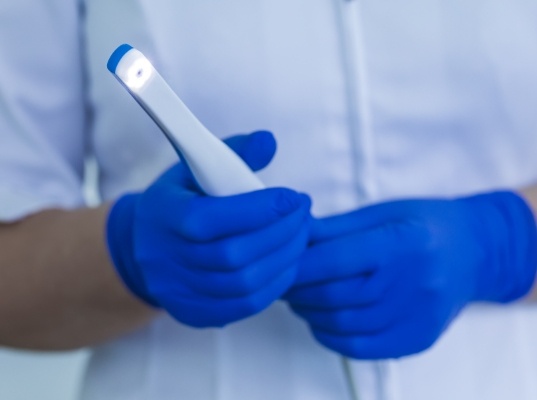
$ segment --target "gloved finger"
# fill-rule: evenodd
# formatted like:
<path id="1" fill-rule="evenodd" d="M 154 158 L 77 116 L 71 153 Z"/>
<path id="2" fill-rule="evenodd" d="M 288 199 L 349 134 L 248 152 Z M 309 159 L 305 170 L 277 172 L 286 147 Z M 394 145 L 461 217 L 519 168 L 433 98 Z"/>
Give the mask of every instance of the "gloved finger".
<path id="1" fill-rule="evenodd" d="M 292 310 L 298 315 L 307 321 L 314 329 L 333 334 L 345 336 L 359 334 L 369 334 L 383 331 L 388 329 L 403 319 L 412 312 L 411 302 L 412 296 L 406 293 L 406 288 L 394 286 L 392 291 L 380 301 L 370 304 L 356 307 L 350 306 L 334 310 L 323 310 L 300 306 L 294 303 L 291 303 Z M 348 293 L 349 303 L 352 304 L 352 294 Z"/>
<path id="2" fill-rule="evenodd" d="M 296 262 L 306 247 L 309 235 L 309 231 L 305 225 L 288 241 L 282 247 L 259 260 L 241 269 L 228 272 L 215 272 L 204 270 L 197 270 L 179 267 L 173 270 L 171 279 L 179 281 L 200 295 L 217 298 L 242 297 L 254 294 L 273 281 L 287 269 L 292 269 L 296 271 Z"/>
<path id="3" fill-rule="evenodd" d="M 167 293 L 166 300 L 162 306 L 177 320 L 190 326 L 202 328 L 207 327 L 222 327 L 232 322 L 238 321 L 256 314 L 262 311 L 280 298 L 283 293 L 287 290 L 294 280 L 297 272 L 294 268 L 286 269 L 285 271 L 272 282 L 258 291 L 249 296 L 236 298 L 222 299 L 209 299 L 191 295 L 186 295 L 176 292 Z"/>
<path id="4" fill-rule="evenodd" d="M 158 219 L 168 225 L 169 229 L 187 240 L 198 242 L 206 242 L 261 229 L 300 209 L 309 209 L 311 202 L 308 196 L 283 188 L 271 188 L 233 196 L 219 197 L 188 197 L 178 190 L 175 194 L 171 188 L 168 195 L 161 199 L 157 209 L 153 211 Z"/>
<path id="5" fill-rule="evenodd" d="M 285 294 L 284 299 L 294 306 L 306 309 L 315 310 L 325 310 L 325 311 L 369 305 L 380 301 L 386 296 L 389 289 L 393 283 L 391 279 L 381 279 L 377 276 L 383 272 L 378 271 L 374 274 L 365 274 L 355 277 L 346 279 L 327 282 L 321 284 L 308 286 L 294 286 Z"/>
<path id="6" fill-rule="evenodd" d="M 327 333 L 340 336 L 351 336 L 359 334 L 372 334 L 387 329 L 396 322 L 388 319 L 376 313 L 363 313 L 364 318 L 358 309 L 341 309 L 337 311 L 311 311 L 293 307 L 293 312 L 306 321 L 313 329 Z M 365 319 L 365 314 L 369 314 L 370 319 Z"/>
<path id="7" fill-rule="evenodd" d="M 315 329 L 311 330 L 317 341 L 326 347 L 347 357 L 355 359 L 368 360 L 394 358 L 398 358 L 409 355 L 418 353 L 427 349 L 434 344 L 439 334 L 428 334 L 424 335 L 420 333 L 430 331 L 428 326 L 418 323 L 409 323 L 399 324 L 390 329 L 375 333 L 343 336 Z"/>
<path id="8" fill-rule="evenodd" d="M 161 175 L 153 185 L 159 185 L 159 189 L 163 185 L 174 185 L 172 186 L 178 188 L 181 190 L 187 192 L 192 192 L 198 195 L 201 194 L 197 185 L 190 171 L 186 165 L 183 161 L 179 161 L 172 166 Z M 152 188 L 148 189 L 151 190 Z"/>
<path id="9" fill-rule="evenodd" d="M 396 203 L 389 202 L 377 204 L 365 207 L 351 212 L 323 218 L 315 218 L 312 224 L 310 241 L 313 243 L 331 240 L 343 236 L 362 231 L 374 229 L 383 225 L 392 223 L 400 218 L 404 213 L 406 209 L 405 205 L 406 201 L 400 201 Z"/>
<path id="10" fill-rule="evenodd" d="M 199 269 L 211 271 L 230 271 L 240 269 L 264 257 L 289 243 L 302 231 L 309 232 L 309 208 L 304 206 L 263 228 L 243 234 L 227 237 L 209 242 L 194 242 L 178 238 L 170 243 L 169 251 L 177 260 L 181 260 L 188 268 Z"/>
<path id="11" fill-rule="evenodd" d="M 268 131 L 257 131 L 247 135 L 239 135 L 233 136 L 224 140 L 227 145 L 238 154 L 253 171 L 261 170 L 269 164 L 276 152 L 277 148 L 277 143 L 272 133 Z"/>
<path id="12" fill-rule="evenodd" d="M 410 254 L 421 251 L 424 243 L 428 240 L 428 232 L 418 228 L 411 222 L 397 221 L 396 222 L 379 226 L 373 229 L 359 232 L 328 241 L 321 242 L 310 246 L 300 261 L 299 272 L 295 286 L 300 287 L 328 281 L 343 279 L 367 273 L 373 273 L 380 269 L 385 269 L 389 273 L 394 273 L 399 260 L 404 259 Z"/>

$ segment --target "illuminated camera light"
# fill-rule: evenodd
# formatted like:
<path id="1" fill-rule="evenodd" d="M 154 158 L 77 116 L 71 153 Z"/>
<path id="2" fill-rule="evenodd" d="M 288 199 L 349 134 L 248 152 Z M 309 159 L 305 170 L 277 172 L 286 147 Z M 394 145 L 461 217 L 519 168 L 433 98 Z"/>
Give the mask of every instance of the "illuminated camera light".
<path id="1" fill-rule="evenodd" d="M 123 56 L 117 65 L 115 73 L 126 86 L 133 91 L 137 91 L 143 88 L 151 79 L 155 73 L 155 69 L 151 63 L 142 53 L 135 49 L 131 49 Z"/>
<path id="2" fill-rule="evenodd" d="M 144 86 L 151 77 L 152 76 L 153 68 L 152 64 L 145 58 L 140 58 L 134 61 L 132 65 L 128 69 L 124 81 L 127 86 L 132 89 L 139 89 Z"/>

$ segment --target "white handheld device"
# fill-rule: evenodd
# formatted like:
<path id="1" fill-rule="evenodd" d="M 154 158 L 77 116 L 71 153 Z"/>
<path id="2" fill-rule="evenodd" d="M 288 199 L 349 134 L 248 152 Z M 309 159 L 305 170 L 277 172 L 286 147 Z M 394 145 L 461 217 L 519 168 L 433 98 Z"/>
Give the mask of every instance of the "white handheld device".
<path id="1" fill-rule="evenodd" d="M 243 160 L 224 143 L 210 132 L 192 113 L 173 91 L 145 56 L 139 51 L 127 44 L 123 44 L 114 51 L 109 60 L 107 66 L 133 97 L 161 129 L 180 156 L 188 165 L 201 190 L 211 196 L 225 196 L 239 194 L 264 188 L 263 184 Z"/>

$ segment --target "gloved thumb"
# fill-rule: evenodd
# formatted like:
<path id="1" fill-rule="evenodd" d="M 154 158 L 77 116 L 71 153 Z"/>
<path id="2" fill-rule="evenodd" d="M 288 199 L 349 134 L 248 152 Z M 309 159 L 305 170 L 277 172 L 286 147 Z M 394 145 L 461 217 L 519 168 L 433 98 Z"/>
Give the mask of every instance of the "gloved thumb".
<path id="1" fill-rule="evenodd" d="M 277 146 L 276 141 L 272 133 L 267 131 L 257 131 L 250 134 L 233 136 L 224 140 L 225 143 L 242 158 L 245 162 L 253 171 L 257 171 L 267 166 L 275 155 Z"/>

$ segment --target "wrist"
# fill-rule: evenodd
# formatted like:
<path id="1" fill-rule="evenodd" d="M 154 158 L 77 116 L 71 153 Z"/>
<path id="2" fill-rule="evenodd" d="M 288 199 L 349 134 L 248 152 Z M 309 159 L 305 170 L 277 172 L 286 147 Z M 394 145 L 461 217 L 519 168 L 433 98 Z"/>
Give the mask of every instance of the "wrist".
<path id="1" fill-rule="evenodd" d="M 118 199 L 111 207 L 108 216 L 106 227 L 106 239 L 109 254 L 115 269 L 121 280 L 125 285 L 134 295 L 150 305 L 156 307 L 157 305 L 144 290 L 145 286 L 142 274 L 134 256 L 134 225 L 136 210 L 140 194 L 127 194 Z"/>
<path id="2" fill-rule="evenodd" d="M 534 215 L 525 201 L 517 193 L 506 191 L 500 191 L 470 197 L 463 199 L 473 216 L 474 230 L 483 254 L 477 265 L 476 284 L 473 301 L 488 301 L 506 303 L 520 298 L 527 294 L 533 285 L 537 263 L 537 231 Z"/>

